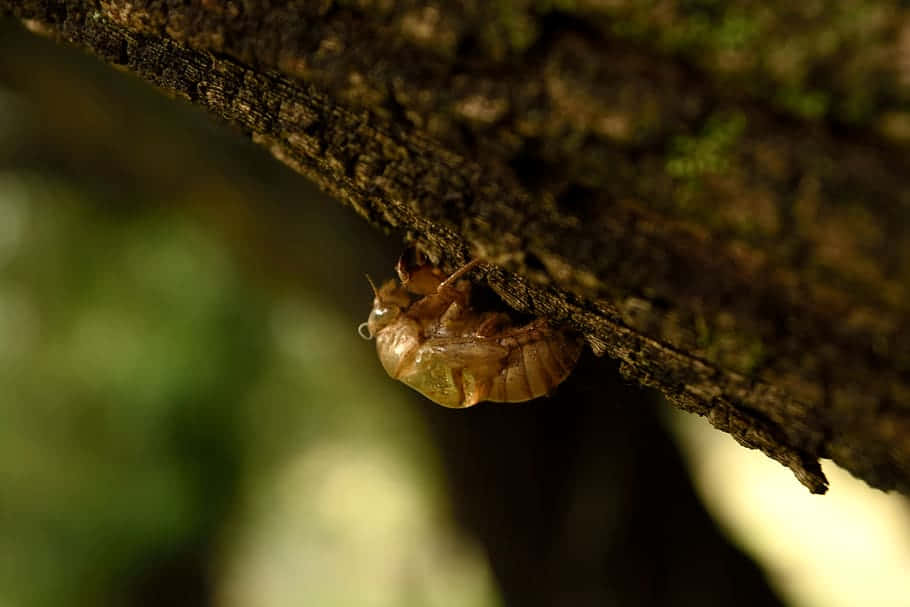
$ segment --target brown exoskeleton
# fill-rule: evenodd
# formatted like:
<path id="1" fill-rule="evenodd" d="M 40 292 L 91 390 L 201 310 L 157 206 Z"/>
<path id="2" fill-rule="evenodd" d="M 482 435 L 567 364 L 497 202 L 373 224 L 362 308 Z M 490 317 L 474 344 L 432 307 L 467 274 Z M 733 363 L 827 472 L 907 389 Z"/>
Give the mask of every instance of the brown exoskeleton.
<path id="1" fill-rule="evenodd" d="M 486 400 L 500 402 L 521 402 L 547 394 L 568 376 L 578 359 L 582 349 L 582 341 L 550 326 L 545 319 L 541 318 L 517 327 L 506 313 L 476 310 L 470 306 L 471 282 L 461 279 L 479 264 L 478 260 L 471 261 L 447 277 L 437 268 L 426 263 L 410 269 L 402 259 L 397 267 L 401 285 L 392 279 L 377 290 L 371 281 L 375 296 L 369 320 L 359 327 L 360 335 L 368 339 L 376 337 L 378 357 L 388 374 L 410 386 L 438 404 L 448 407 L 465 408 Z"/>

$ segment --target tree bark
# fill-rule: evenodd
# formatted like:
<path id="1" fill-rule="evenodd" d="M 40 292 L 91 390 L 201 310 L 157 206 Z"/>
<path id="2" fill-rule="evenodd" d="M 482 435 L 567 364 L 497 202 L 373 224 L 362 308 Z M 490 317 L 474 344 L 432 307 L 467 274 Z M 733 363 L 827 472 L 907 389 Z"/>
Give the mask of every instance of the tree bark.
<path id="1" fill-rule="evenodd" d="M 874 487 L 910 492 L 910 28 L 910 13 L 897 2 L 867 2 L 853 14 L 835 4 L 794 12 L 754 6 L 663 5 L 647 10 L 634 3 L 554 2 L 445 3 L 368 1 L 299 3 L 276 7 L 258 2 L 165 3 L 147 0 L 0 0 L 0 13 L 22 18 L 29 28 L 76 44 L 229 121 L 377 226 L 398 231 L 448 269 L 475 257 L 488 262 L 478 274 L 512 307 L 582 332 L 595 348 L 618 360 L 626 378 L 660 389 L 669 400 L 784 464 L 814 493 L 828 486 L 817 459 L 827 456 Z"/>

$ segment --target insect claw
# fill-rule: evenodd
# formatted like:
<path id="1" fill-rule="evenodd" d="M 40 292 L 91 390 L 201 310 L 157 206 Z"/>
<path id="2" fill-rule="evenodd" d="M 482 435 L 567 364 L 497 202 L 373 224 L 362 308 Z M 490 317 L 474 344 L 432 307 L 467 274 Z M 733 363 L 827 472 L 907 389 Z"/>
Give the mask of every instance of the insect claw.
<path id="1" fill-rule="evenodd" d="M 410 273 L 408 269 L 408 264 L 405 260 L 405 254 L 402 255 L 396 264 L 396 271 L 398 275 L 400 281 L 403 285 L 407 285 L 410 279 Z"/>

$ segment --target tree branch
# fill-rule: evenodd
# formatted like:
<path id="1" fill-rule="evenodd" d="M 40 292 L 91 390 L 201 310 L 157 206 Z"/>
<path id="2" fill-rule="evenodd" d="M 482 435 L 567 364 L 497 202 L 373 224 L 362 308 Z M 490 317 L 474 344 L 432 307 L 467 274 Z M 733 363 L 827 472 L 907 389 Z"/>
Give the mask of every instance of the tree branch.
<path id="1" fill-rule="evenodd" d="M 620 364 L 625 377 L 662 391 L 671 401 L 784 464 L 814 493 L 827 488 L 817 458 L 829 457 L 875 487 L 910 492 L 910 126 L 910 18 L 906 9 L 886 3 L 889 19 L 862 23 L 862 41 L 834 14 L 770 22 L 765 13 L 690 14 L 678 7 L 660 19 L 637 8 L 601 8 L 583 3 L 560 13 L 531 2 L 495 3 L 484 9 L 455 3 L 315 2 L 278 7 L 205 1 L 177 6 L 145 0 L 0 1 L 0 11 L 23 19 L 30 28 L 67 40 L 240 127 L 282 160 L 382 228 L 397 230 L 449 269 L 475 256 L 491 263 L 484 279 L 511 307 L 573 327 Z M 836 53 L 816 43 L 832 30 L 840 37 Z M 718 34 L 737 17 L 737 44 Z M 777 45 L 800 31 L 787 56 Z"/>

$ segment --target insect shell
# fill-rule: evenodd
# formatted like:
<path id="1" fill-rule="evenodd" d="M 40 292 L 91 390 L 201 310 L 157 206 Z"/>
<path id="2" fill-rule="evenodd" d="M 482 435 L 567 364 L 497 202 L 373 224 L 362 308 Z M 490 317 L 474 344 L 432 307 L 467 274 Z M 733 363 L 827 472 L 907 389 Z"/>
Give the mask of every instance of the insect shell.
<path id="1" fill-rule="evenodd" d="M 542 396 L 550 392 L 568 376 L 578 359 L 582 349 L 582 341 L 550 326 L 541 318 L 517 327 L 506 313 L 474 310 L 470 305 L 471 282 L 460 279 L 480 262 L 474 260 L 447 277 L 438 268 L 425 264 L 409 270 L 401 260 L 397 268 L 401 284 L 391 279 L 378 290 L 373 286 L 375 298 L 368 321 L 357 329 L 365 339 L 376 338 L 378 355 L 386 372 L 440 405 L 456 408 L 465 408 L 482 401 L 521 402 Z"/>

